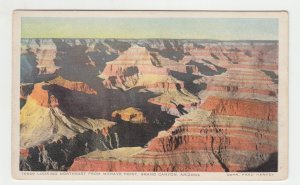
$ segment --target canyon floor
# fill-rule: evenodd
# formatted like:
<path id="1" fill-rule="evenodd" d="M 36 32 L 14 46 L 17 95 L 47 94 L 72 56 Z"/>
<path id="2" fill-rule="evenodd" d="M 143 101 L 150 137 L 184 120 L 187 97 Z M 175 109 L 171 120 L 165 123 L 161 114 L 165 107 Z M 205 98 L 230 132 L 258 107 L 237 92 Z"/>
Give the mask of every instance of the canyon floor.
<path id="1" fill-rule="evenodd" d="M 19 167 L 21 171 L 102 171 L 125 172 L 236 172 L 240 171 L 255 172 L 277 172 L 278 134 L 278 41 L 233 41 L 154 39 L 144 40 L 98 39 L 21 39 L 20 114 L 20 163 Z"/>

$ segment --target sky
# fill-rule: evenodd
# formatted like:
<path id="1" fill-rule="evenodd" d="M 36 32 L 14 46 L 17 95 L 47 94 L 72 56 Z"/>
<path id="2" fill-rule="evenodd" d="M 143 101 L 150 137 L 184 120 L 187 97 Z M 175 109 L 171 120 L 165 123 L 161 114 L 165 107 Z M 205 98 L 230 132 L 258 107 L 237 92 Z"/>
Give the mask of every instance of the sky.
<path id="1" fill-rule="evenodd" d="M 152 38 L 173 39 L 204 39 L 227 40 L 278 40 L 278 19 L 254 18 L 171 18 L 93 18 L 89 17 L 81 18 L 47 17 L 22 17 L 21 24 L 21 37 L 24 38 L 112 38 L 135 39 L 148 39 Z"/>

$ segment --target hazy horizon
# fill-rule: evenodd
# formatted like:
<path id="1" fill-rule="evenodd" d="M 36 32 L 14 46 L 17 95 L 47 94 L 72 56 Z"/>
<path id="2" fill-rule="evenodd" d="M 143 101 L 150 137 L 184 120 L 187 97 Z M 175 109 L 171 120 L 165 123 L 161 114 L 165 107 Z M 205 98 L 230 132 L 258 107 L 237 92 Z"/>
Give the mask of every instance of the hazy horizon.
<path id="1" fill-rule="evenodd" d="M 21 38 L 67 38 L 114 39 L 180 39 L 203 40 L 237 41 L 238 40 L 278 40 L 278 19 L 254 18 L 86 18 L 40 17 L 23 17 L 21 25 Z"/>

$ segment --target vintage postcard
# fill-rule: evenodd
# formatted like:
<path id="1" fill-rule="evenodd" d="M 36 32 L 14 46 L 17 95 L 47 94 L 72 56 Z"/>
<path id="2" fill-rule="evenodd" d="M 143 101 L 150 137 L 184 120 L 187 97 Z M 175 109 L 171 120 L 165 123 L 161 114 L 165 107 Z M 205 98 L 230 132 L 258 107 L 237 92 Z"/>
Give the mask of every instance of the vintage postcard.
<path id="1" fill-rule="evenodd" d="M 13 76 L 12 175 L 15 179 L 116 180 L 126 179 L 139 180 L 284 180 L 288 175 L 288 12 L 253 12 L 179 11 L 26 11 L 16 10 L 13 14 Z"/>

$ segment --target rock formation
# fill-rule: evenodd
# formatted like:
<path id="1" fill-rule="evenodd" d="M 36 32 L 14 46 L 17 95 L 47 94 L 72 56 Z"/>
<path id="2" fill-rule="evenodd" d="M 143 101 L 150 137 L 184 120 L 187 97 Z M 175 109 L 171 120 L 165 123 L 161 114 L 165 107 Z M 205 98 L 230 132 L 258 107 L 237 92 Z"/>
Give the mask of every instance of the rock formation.
<path id="1" fill-rule="evenodd" d="M 56 141 L 60 139 L 64 136 L 68 138 L 74 137 L 77 134 L 89 130 L 97 131 L 103 128 L 112 126 L 115 123 L 100 119 L 93 119 L 87 118 L 83 119 L 79 118 L 71 117 L 65 114 L 60 108 L 58 99 L 51 91 L 47 90 L 47 86 L 51 86 L 54 82 L 53 80 L 51 83 L 38 83 L 34 85 L 32 92 L 27 99 L 26 104 L 22 108 L 20 113 L 21 135 L 21 147 L 29 147 L 45 143 L 46 142 L 52 142 Z"/>
<path id="2" fill-rule="evenodd" d="M 252 118 L 270 121 L 277 121 L 277 103 L 259 101 L 255 100 L 233 99 L 224 99 L 217 97 L 210 97 L 200 106 L 205 110 L 213 111 L 214 114 L 221 115 L 235 116 Z"/>
<path id="3" fill-rule="evenodd" d="M 278 43 L 274 41 L 229 41 L 157 39 L 147 40 L 81 39 L 24 39 L 22 47 L 22 83 L 20 89 L 21 109 L 20 170 L 113 171 L 137 171 L 196 172 L 277 171 L 278 133 Z M 45 77 L 45 73 L 55 75 Z"/>
<path id="4" fill-rule="evenodd" d="M 197 171 L 244 171 L 257 168 L 262 164 L 267 162 L 277 150 L 277 128 L 276 121 L 254 118 L 243 117 L 235 114 L 228 115 L 218 114 L 214 111 L 209 111 L 201 109 L 194 109 L 189 113 L 178 118 L 173 126 L 167 131 L 163 131 L 148 143 L 146 148 L 122 148 L 109 151 L 97 151 L 82 157 L 76 158 L 70 170 L 105 171 Z M 231 108 L 235 109 L 240 105 L 236 104 Z M 115 156 L 109 160 L 108 156 Z M 126 153 L 121 151 L 126 149 Z M 119 155 L 120 152 L 125 155 Z"/>
<path id="5" fill-rule="evenodd" d="M 57 68 L 58 70 L 59 68 L 55 63 L 54 59 L 56 58 L 57 48 L 52 39 L 43 39 L 41 40 L 38 39 L 34 40 L 23 40 L 23 42 L 22 53 L 27 54 L 31 52 L 35 55 L 35 59 L 37 63 L 38 75 L 52 74 L 56 72 Z"/>
<path id="6" fill-rule="evenodd" d="M 47 82 L 35 83 L 32 92 L 26 98 L 26 103 L 22 108 L 20 114 L 20 160 L 20 170 L 65 170 L 70 164 L 71 160 L 76 157 L 86 153 L 92 148 L 95 149 L 95 147 L 102 149 L 102 145 L 106 145 L 104 141 L 101 140 L 102 136 L 100 132 L 102 130 L 113 126 L 115 122 L 110 121 L 103 119 L 81 118 L 71 116 L 62 111 L 60 104 L 61 99 L 54 94 L 52 87 L 55 86 L 59 86 L 74 91 L 78 91 L 86 93 L 96 94 L 96 92 L 85 84 L 81 82 L 71 82 L 60 77 L 46 83 Z M 88 140 L 84 141 L 84 139 L 92 136 L 99 137 L 99 140 L 93 141 Z M 59 150 L 53 149 L 53 146 L 63 149 Z M 86 148 L 85 150 L 81 151 L 82 146 Z"/>
<path id="7" fill-rule="evenodd" d="M 116 119 L 120 119 L 124 121 L 140 124 L 138 123 L 146 123 L 147 121 L 145 117 L 144 116 L 143 112 L 139 109 L 132 107 L 127 108 L 122 110 L 117 110 L 112 113 L 112 117 Z"/>
<path id="8" fill-rule="evenodd" d="M 124 90 L 130 88 L 138 86 L 145 86 L 150 85 L 148 86 L 154 85 L 157 83 L 165 83 L 160 81 L 159 77 L 167 78 L 166 77 L 169 73 L 167 68 L 157 67 L 153 64 L 153 58 L 148 50 L 143 47 L 135 46 L 130 48 L 119 56 L 115 61 L 107 62 L 105 67 L 103 71 L 99 77 L 105 78 L 104 85 L 109 88 L 120 88 Z"/>
<path id="9" fill-rule="evenodd" d="M 54 84 L 68 89 L 72 91 L 74 91 L 83 92 L 83 93 L 96 95 L 98 93 L 88 85 L 86 83 L 82 82 L 76 82 L 68 80 L 65 79 L 60 76 L 59 76 L 54 79 L 49 81 L 48 83 L 50 84 Z"/>

